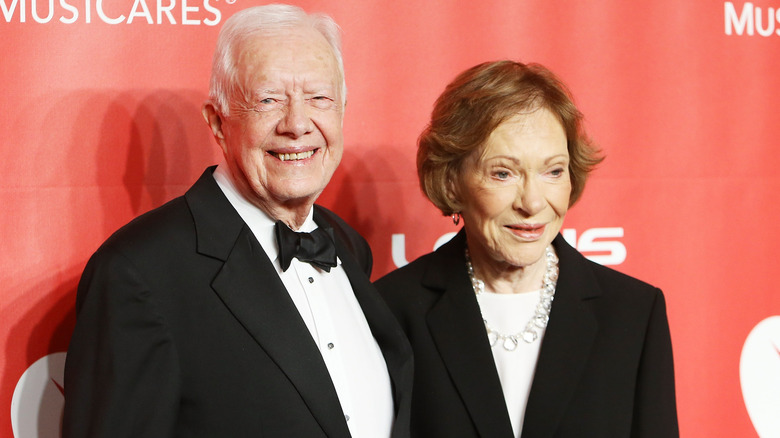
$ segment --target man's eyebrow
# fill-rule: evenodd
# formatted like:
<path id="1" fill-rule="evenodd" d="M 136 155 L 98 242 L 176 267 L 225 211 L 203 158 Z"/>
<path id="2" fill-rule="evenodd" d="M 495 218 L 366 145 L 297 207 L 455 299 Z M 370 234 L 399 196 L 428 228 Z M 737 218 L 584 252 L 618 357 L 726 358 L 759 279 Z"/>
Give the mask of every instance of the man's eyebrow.
<path id="1" fill-rule="evenodd" d="M 273 88 L 260 88 L 254 90 L 253 94 L 257 95 L 264 94 L 284 94 L 281 90 Z"/>

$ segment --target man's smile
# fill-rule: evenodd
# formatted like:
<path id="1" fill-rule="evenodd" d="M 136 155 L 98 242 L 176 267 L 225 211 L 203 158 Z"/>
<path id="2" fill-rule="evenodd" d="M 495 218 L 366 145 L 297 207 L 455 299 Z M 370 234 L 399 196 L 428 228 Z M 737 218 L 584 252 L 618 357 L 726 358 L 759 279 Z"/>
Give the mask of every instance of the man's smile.
<path id="1" fill-rule="evenodd" d="M 309 158 L 314 155 L 314 153 L 319 149 L 315 149 L 307 151 L 294 153 L 280 153 L 272 151 L 268 153 L 282 161 L 294 161 L 303 160 Z"/>

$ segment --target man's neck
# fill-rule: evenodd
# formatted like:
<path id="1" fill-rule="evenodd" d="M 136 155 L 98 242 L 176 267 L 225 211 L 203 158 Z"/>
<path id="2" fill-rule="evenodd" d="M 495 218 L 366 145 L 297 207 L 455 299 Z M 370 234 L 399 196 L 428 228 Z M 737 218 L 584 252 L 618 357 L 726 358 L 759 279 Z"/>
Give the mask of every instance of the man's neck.
<path id="1" fill-rule="evenodd" d="M 303 205 L 286 206 L 270 206 L 256 205 L 272 218 L 276 220 L 280 220 L 284 223 L 291 229 L 295 231 L 299 230 L 301 228 L 308 217 L 314 203 L 312 200 L 311 202 L 307 202 Z"/>
<path id="2" fill-rule="evenodd" d="M 313 196 L 301 199 L 283 201 L 272 199 L 265 199 L 258 196 L 247 184 L 243 183 L 233 176 L 227 165 L 223 161 L 218 168 L 218 172 L 222 173 L 233 187 L 234 191 L 248 202 L 261 210 L 274 221 L 280 220 L 293 230 L 297 231 L 303 226 L 309 215 L 313 206 L 317 196 Z"/>

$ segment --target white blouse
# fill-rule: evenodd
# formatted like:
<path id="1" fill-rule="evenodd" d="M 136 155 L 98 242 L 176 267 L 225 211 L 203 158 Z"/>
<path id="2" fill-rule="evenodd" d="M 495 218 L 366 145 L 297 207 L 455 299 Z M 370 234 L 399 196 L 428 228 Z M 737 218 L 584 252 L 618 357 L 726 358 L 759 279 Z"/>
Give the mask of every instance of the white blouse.
<path id="1" fill-rule="evenodd" d="M 498 342 L 491 348 L 502 387 L 507 408 L 515 437 L 519 438 L 522 430 L 524 416 L 544 332 L 542 328 L 539 332 L 539 338 L 530 344 L 521 340 L 513 351 L 508 351 Z M 494 330 L 506 335 L 521 333 L 533 316 L 536 307 L 539 302 L 541 290 L 517 294 L 497 294 L 486 291 L 478 296 L 479 302 L 483 317 Z"/>

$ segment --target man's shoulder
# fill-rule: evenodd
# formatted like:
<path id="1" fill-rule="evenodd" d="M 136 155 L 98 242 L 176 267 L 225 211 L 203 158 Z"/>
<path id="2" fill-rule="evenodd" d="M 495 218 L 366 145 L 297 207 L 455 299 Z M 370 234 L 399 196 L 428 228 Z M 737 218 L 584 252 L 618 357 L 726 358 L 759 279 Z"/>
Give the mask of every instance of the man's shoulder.
<path id="1" fill-rule="evenodd" d="M 323 221 L 332 227 L 337 236 L 344 240 L 361 244 L 367 244 L 365 238 L 343 219 L 334 212 L 320 205 L 314 205 L 315 217 L 315 221 Z"/>
<path id="2" fill-rule="evenodd" d="M 210 215 L 219 210 L 218 203 L 212 202 L 219 190 L 212 176 L 214 167 L 210 167 L 204 171 L 200 178 L 188 189 L 186 193 L 138 216 L 117 230 L 106 240 L 98 251 L 108 248 L 120 249 L 124 251 L 147 251 L 162 247 L 179 246 L 185 242 L 189 245 L 194 245 L 196 231 L 195 208 L 205 211 Z"/>
<path id="3" fill-rule="evenodd" d="M 171 246 L 178 242 L 191 241 L 194 231 L 194 224 L 192 216 L 183 196 L 179 196 L 160 206 L 138 216 L 116 231 L 101 245 L 98 252 L 112 248 L 121 252 L 130 253 L 149 251 L 162 246 Z"/>
<path id="4" fill-rule="evenodd" d="M 344 220 L 332 211 L 319 205 L 314 205 L 314 215 L 315 221 L 330 225 L 334 231 L 334 236 L 338 242 L 344 246 L 361 265 L 366 272 L 370 275 L 373 263 L 373 256 L 369 245 L 365 238 Z"/>
<path id="5" fill-rule="evenodd" d="M 184 268 L 196 253 L 196 241 L 191 216 L 183 198 L 178 197 L 159 207 L 140 215 L 116 231 L 92 254 L 85 267 L 80 280 L 77 302 L 77 309 L 82 306 L 89 290 L 98 290 L 88 294 L 100 296 L 111 290 L 117 291 L 120 285 L 131 285 L 143 278 L 147 281 L 155 281 L 177 275 L 183 275 Z M 125 292 L 143 290 L 141 289 L 124 288 Z"/>
<path id="6" fill-rule="evenodd" d="M 356 230 L 337 214 L 327 208 L 317 204 L 313 205 L 315 216 L 315 220 L 320 218 L 335 228 L 341 228 L 348 231 L 353 233 L 358 234 Z"/>

